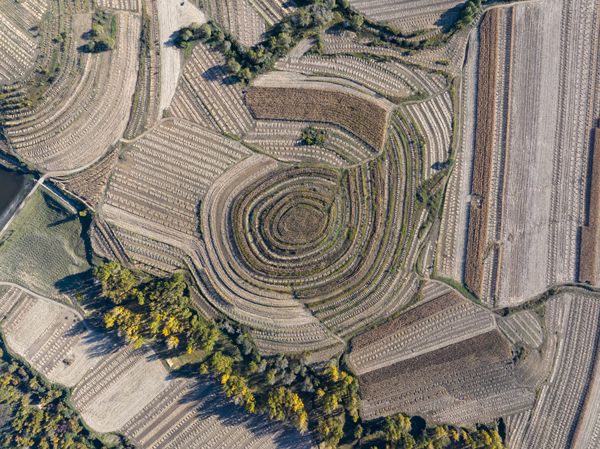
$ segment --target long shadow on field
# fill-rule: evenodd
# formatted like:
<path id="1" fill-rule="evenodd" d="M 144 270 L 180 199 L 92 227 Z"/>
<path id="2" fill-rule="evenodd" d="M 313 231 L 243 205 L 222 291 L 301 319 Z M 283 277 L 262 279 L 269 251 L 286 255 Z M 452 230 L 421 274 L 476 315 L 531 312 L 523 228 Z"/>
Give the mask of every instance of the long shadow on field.
<path id="1" fill-rule="evenodd" d="M 441 27 L 446 33 L 457 20 L 464 5 L 462 2 L 454 7 L 449 9 L 442 13 L 439 19 L 435 23 L 435 25 Z"/>
<path id="2" fill-rule="evenodd" d="M 72 297 L 77 297 L 84 299 L 91 297 L 97 293 L 97 287 L 95 286 L 92 271 L 91 269 L 82 272 L 66 276 L 63 278 L 55 282 L 55 287 L 60 292 Z"/>
<path id="3" fill-rule="evenodd" d="M 222 425 L 234 427 L 242 425 L 248 428 L 252 433 L 258 437 L 273 435 L 276 446 L 281 449 L 298 449 L 311 447 L 309 438 L 301 435 L 292 427 L 284 424 L 271 421 L 264 415 L 249 415 L 244 409 L 228 400 L 223 394 L 218 385 L 207 377 L 195 378 L 194 394 L 183 397 L 179 402 L 183 404 L 197 402 L 197 419 L 203 420 L 216 417 Z"/>

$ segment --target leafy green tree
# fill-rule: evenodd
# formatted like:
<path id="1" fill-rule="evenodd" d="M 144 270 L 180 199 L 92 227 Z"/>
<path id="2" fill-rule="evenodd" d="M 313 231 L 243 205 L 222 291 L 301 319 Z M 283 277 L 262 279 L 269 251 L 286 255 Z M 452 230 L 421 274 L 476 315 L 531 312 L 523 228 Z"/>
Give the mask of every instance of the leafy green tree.
<path id="1" fill-rule="evenodd" d="M 363 28 L 365 20 L 363 15 L 358 14 L 354 14 L 351 19 L 350 24 L 352 29 L 356 31 L 360 31 Z"/>
<path id="2" fill-rule="evenodd" d="M 219 374 L 231 374 L 233 369 L 233 365 L 234 361 L 232 357 L 226 355 L 219 351 L 212 355 L 211 360 L 211 367 L 213 371 Z"/>
<path id="3" fill-rule="evenodd" d="M 402 441 L 403 437 L 411 431 L 412 425 L 409 417 L 401 414 L 386 417 L 386 423 L 384 429 L 386 442 L 396 443 Z"/>
<path id="4" fill-rule="evenodd" d="M 98 266 L 94 268 L 94 275 L 96 279 L 100 281 L 102 290 L 102 295 L 116 304 L 120 304 L 128 298 L 138 284 L 137 280 L 131 271 L 123 267 L 117 261 L 112 261 Z"/>
<path id="5" fill-rule="evenodd" d="M 324 418 L 319 418 L 317 426 L 317 431 L 327 447 L 336 448 L 339 442 L 344 435 L 343 429 L 345 421 L 343 413 L 336 416 Z"/>
<path id="6" fill-rule="evenodd" d="M 301 140 L 302 144 L 307 145 L 315 145 L 322 146 L 326 143 L 328 134 L 326 130 L 322 129 L 318 129 L 312 126 L 310 126 L 303 129 L 301 133 Z"/>
<path id="7" fill-rule="evenodd" d="M 240 69 L 241 71 L 241 66 L 235 59 L 231 58 L 227 61 L 227 64 L 229 71 L 235 74 L 239 73 Z"/>
<path id="8" fill-rule="evenodd" d="M 305 432 L 308 428 L 308 416 L 301 398 L 294 391 L 282 386 L 270 391 L 268 398 L 268 410 L 270 418 L 280 421 L 288 421 L 295 425 L 301 432 Z"/>

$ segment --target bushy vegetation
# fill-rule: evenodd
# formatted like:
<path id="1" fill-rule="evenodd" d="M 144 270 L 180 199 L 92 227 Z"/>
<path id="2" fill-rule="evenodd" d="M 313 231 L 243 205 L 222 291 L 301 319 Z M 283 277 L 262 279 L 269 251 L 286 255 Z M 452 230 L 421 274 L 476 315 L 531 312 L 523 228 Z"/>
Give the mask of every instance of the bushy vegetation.
<path id="1" fill-rule="evenodd" d="M 0 448 L 71 449 L 98 449 L 106 447 L 101 440 L 85 427 L 77 414 L 66 401 L 66 392 L 47 383 L 18 360 L 13 358 L 4 349 L 4 343 L 0 338 Z M 134 448 L 123 440 L 110 447 L 117 449 L 132 449 Z"/>
<path id="2" fill-rule="evenodd" d="M 358 380 L 341 367 L 336 358 L 321 367 L 308 365 L 304 357 L 281 355 L 262 357 L 258 352 L 247 330 L 229 321 L 224 321 L 214 324 L 201 317 L 192 309 L 184 277 L 180 273 L 165 279 L 158 279 L 135 273 L 115 262 L 109 262 L 97 267 L 94 272 L 101 289 L 102 296 L 110 305 L 104 316 L 104 324 L 109 329 L 115 329 L 130 343 L 137 346 L 150 343 L 167 350 L 169 357 L 183 356 L 187 353 L 198 353 L 196 373 L 210 377 L 220 384 L 225 395 L 248 412 L 264 414 L 272 419 L 289 423 L 302 432 L 312 432 L 325 448 L 334 448 L 342 443 L 355 448 L 432 448 L 499 449 L 503 447 L 496 430 L 484 427 L 470 430 L 441 426 L 435 428 L 413 429 L 411 419 L 401 414 L 384 420 L 362 422 L 359 411 Z"/>
<path id="3" fill-rule="evenodd" d="M 301 133 L 301 141 L 303 145 L 313 145 L 322 146 L 326 143 L 328 135 L 327 131 L 323 129 L 318 129 L 314 127 L 310 126 L 303 129 Z"/>
<path id="4" fill-rule="evenodd" d="M 105 10 L 97 10 L 94 14 L 92 21 L 92 27 L 88 34 L 89 35 L 89 39 L 85 47 L 85 50 L 91 53 L 96 53 L 104 51 L 108 51 L 114 49 L 116 44 L 117 28 L 117 23 L 116 16 Z"/>
<path id="5" fill-rule="evenodd" d="M 213 48 L 222 52 L 228 60 L 227 65 L 230 71 L 238 80 L 247 83 L 257 75 L 271 69 L 277 60 L 284 56 L 303 38 L 316 38 L 316 52 L 322 50 L 321 32 L 327 28 L 340 27 L 354 31 L 371 38 L 373 45 L 386 46 L 397 46 L 408 52 L 441 44 L 442 40 L 426 40 L 416 41 L 389 26 L 370 21 L 360 14 L 354 11 L 347 0 L 309 0 L 300 3 L 295 13 L 285 17 L 265 33 L 265 39 L 251 48 L 244 48 L 234 36 L 224 30 L 220 25 L 213 21 L 200 25 L 196 23 L 179 30 L 175 39 L 175 45 L 188 51 L 198 41 L 203 42 Z"/>
<path id="6" fill-rule="evenodd" d="M 136 347 L 140 347 L 147 342 L 159 343 L 171 350 L 181 349 L 191 353 L 196 350 L 211 351 L 220 334 L 215 326 L 194 313 L 189 306 L 190 300 L 186 293 L 187 287 L 182 274 L 178 273 L 167 279 L 152 279 L 141 281 L 129 270 L 121 266 L 115 261 L 95 267 L 94 274 L 102 288 L 102 295 L 111 301 L 114 306 L 104 316 L 105 326 L 110 329 L 116 328 L 120 334 Z"/>
<path id="7" fill-rule="evenodd" d="M 457 31 L 466 27 L 472 24 L 477 16 L 482 10 L 482 0 L 467 0 L 462 6 L 458 17 L 456 21 L 452 26 L 449 31 L 452 32 Z"/>

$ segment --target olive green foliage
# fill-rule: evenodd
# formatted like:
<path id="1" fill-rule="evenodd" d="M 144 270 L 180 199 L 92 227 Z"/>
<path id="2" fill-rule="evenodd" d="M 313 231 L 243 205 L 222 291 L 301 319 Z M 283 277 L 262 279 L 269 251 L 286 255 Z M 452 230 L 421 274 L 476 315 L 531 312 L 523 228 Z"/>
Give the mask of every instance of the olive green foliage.
<path id="1" fill-rule="evenodd" d="M 427 429 L 420 435 L 413 435 L 412 430 L 412 423 L 408 416 L 400 414 L 385 418 L 384 431 L 385 449 L 505 449 L 501 437 L 496 429 L 488 429 L 483 427 L 469 430 L 442 425 Z"/>
<path id="2" fill-rule="evenodd" d="M 285 56 L 302 38 L 316 38 L 318 51 L 322 50 L 321 32 L 327 28 L 340 27 L 353 30 L 370 37 L 374 44 L 397 46 L 407 49 L 429 48 L 430 43 L 424 41 L 420 43 L 409 40 L 402 33 L 387 26 L 368 21 L 365 17 L 352 10 L 348 2 L 331 0 L 311 0 L 298 3 L 300 7 L 292 14 L 283 18 L 280 22 L 267 31 L 263 40 L 251 48 L 246 48 L 239 43 L 236 38 L 226 31 L 214 21 L 201 25 L 194 23 L 179 30 L 175 38 L 175 43 L 179 48 L 188 49 L 197 41 L 203 42 L 224 54 L 227 59 L 227 66 L 233 75 L 240 81 L 247 83 L 257 75 L 271 69 L 277 60 Z"/>
<path id="3" fill-rule="evenodd" d="M 303 129 L 301 133 L 301 140 L 302 144 L 307 145 L 313 145 L 322 146 L 326 143 L 328 135 L 326 130 L 322 129 L 318 129 L 314 127 L 310 126 Z"/>
<path id="4" fill-rule="evenodd" d="M 167 279 L 153 279 L 143 282 L 129 270 L 116 262 L 109 262 L 94 268 L 95 279 L 100 283 L 102 296 L 111 302 L 114 307 L 104 314 L 104 324 L 108 329 L 116 328 L 120 334 L 138 348 L 145 342 L 157 342 L 172 350 L 182 348 L 189 353 L 198 349 L 211 351 L 219 336 L 218 330 L 214 325 L 196 314 L 189 306 L 190 300 L 187 294 L 187 286 L 183 276 L 180 272 Z"/>
<path id="5" fill-rule="evenodd" d="M 200 348 L 204 354 L 196 370 L 199 375 L 208 376 L 220 384 L 225 396 L 251 413 L 262 413 L 272 419 L 289 423 L 302 432 L 310 432 L 324 448 L 335 448 L 340 444 L 356 448 L 372 448 L 374 444 L 381 448 L 394 448 L 501 449 L 496 430 L 483 427 L 479 430 L 469 430 L 446 427 L 428 428 L 416 435 L 412 428 L 410 417 L 398 415 L 385 420 L 362 422 L 359 410 L 359 385 L 357 379 L 341 367 L 335 358 L 321 367 L 308 365 L 304 357 L 280 355 L 265 357 L 260 355 L 247 330 L 229 321 L 221 321 L 218 326 L 197 315 L 190 307 L 184 277 L 178 273 L 167 279 L 144 279 L 115 262 L 110 262 L 96 268 L 94 272 L 102 290 L 102 294 L 111 307 L 104 317 L 106 328 L 116 328 L 131 344 L 138 345 L 144 342 L 157 342 L 171 349 L 168 356 L 181 355 Z M 457 439 L 451 440 L 456 433 Z M 178 339 L 169 343 L 172 338 Z"/>
<path id="6" fill-rule="evenodd" d="M 427 219 L 422 224 L 419 230 L 420 234 L 434 222 L 436 218 L 439 218 L 442 210 L 442 205 L 444 194 L 444 181 L 449 170 L 447 167 L 437 172 L 431 177 L 424 181 L 422 185 L 417 188 L 416 197 L 418 204 L 426 208 L 428 212 Z"/>
<path id="7" fill-rule="evenodd" d="M 299 395 L 288 388 L 281 386 L 270 392 L 268 398 L 269 414 L 270 418 L 275 420 L 292 422 L 299 430 L 304 431 L 308 430 L 308 416 L 302 400 Z"/>
<path id="8" fill-rule="evenodd" d="M 451 27 L 450 31 L 454 32 L 464 28 L 474 23 L 475 18 L 482 10 L 482 0 L 467 0 L 463 5 L 461 9 L 458 17 L 455 23 Z"/>
<path id="9" fill-rule="evenodd" d="M 72 449 L 105 448 L 102 442 L 85 427 L 79 417 L 66 401 L 65 391 L 48 384 L 21 362 L 11 357 L 7 352 L 0 349 L 0 448 Z M 122 439 L 120 443 L 111 447 L 117 449 L 134 448 Z M 4 343 L 0 339 L 0 347 L 4 347 Z"/>
<path id="10" fill-rule="evenodd" d="M 85 246 L 80 236 L 83 231 L 83 220 L 79 215 L 64 208 L 55 195 L 44 189 L 38 189 L 29 198 L 0 239 L 0 280 L 17 283 L 44 296 L 60 301 L 64 298 L 63 292 L 78 285 L 76 280 L 90 269 L 86 256 Z"/>
<path id="11" fill-rule="evenodd" d="M 89 39 L 85 47 L 85 51 L 92 53 L 107 51 L 114 49 L 116 44 L 117 28 L 117 17 L 105 10 L 97 10 L 94 14 L 92 21 L 92 27 L 88 34 L 89 35 Z"/>

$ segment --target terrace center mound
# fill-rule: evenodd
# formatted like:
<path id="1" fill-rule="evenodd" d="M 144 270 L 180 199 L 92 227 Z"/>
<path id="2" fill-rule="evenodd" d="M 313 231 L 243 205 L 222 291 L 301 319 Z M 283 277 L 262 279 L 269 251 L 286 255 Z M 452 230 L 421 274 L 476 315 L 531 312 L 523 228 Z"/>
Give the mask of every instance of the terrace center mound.
<path id="1" fill-rule="evenodd" d="M 327 224 L 328 218 L 325 212 L 324 212 L 313 205 L 300 203 L 292 206 L 282 214 L 280 220 L 276 223 L 277 235 L 282 242 L 290 244 L 299 244 L 313 242 L 323 235 Z"/>

